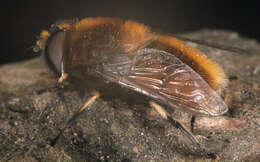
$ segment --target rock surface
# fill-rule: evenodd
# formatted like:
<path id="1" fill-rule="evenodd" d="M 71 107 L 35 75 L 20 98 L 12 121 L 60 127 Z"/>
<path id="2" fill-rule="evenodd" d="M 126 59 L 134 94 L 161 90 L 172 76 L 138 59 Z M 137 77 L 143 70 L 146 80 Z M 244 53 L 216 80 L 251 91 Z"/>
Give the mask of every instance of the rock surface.
<path id="1" fill-rule="evenodd" d="M 81 85 L 77 84 L 61 89 L 54 88 L 57 80 L 48 70 L 44 63 L 43 59 L 40 57 L 32 60 L 0 66 L 0 161 L 7 161 L 159 161 L 212 161 L 203 156 L 199 150 L 177 129 L 161 118 L 146 102 L 148 98 L 130 91 L 115 88 L 109 85 L 104 96 L 99 99 L 91 106 L 89 110 L 84 112 L 72 123 L 70 128 L 65 130 L 57 141 L 54 147 L 49 146 L 61 129 L 71 117 L 84 103 L 92 95 L 92 90 L 88 88 L 82 90 Z M 230 79 L 230 83 L 226 90 L 229 97 L 227 103 L 230 111 L 222 117 L 196 117 L 194 123 L 194 133 L 205 147 L 219 156 L 222 161 L 241 161 L 245 160 L 260 161 L 260 44 L 253 40 L 240 37 L 234 32 L 202 30 L 194 33 L 181 35 L 196 40 L 203 40 L 223 47 L 223 49 L 215 48 L 192 42 L 186 42 L 205 53 L 223 67 Z M 174 111 L 172 115 L 183 122 L 188 126 L 190 125 L 191 115 L 187 113 Z M 224 47 L 238 47 L 246 51 L 230 49 L 232 51 L 224 50 Z M 88 87 L 93 84 L 86 80 Z"/>

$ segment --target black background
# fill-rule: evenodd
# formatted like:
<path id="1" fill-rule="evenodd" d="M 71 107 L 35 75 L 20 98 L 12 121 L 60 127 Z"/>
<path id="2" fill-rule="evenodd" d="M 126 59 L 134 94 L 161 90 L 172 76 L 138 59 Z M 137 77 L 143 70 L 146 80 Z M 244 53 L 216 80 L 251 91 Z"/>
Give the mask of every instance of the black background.
<path id="1" fill-rule="evenodd" d="M 159 0 L 155 1 L 151 0 L 106 0 L 102 1 L 94 0 L 80 0 L 76 1 L 56 0 L 20 0 L 1 4 L 1 43 L 0 64 L 30 58 L 36 55 L 32 50 L 25 50 L 33 46 L 36 39 L 42 29 L 49 29 L 50 25 L 58 20 L 77 18 L 102 16 L 109 17 L 120 17 L 126 19 L 130 19 L 138 21 L 155 28 L 168 33 L 178 33 L 198 30 L 203 28 L 216 29 L 223 29 L 235 31 L 245 36 L 260 40 L 260 25 L 259 21 L 260 11 L 260 7 L 257 1 L 236 0 L 236 1 L 191 0 L 173 1 Z"/>

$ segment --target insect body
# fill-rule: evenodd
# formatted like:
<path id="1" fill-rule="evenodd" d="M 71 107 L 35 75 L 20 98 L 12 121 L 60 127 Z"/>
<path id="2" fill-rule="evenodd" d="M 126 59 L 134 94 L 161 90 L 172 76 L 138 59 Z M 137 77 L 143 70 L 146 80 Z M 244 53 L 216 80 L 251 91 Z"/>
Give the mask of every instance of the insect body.
<path id="1" fill-rule="evenodd" d="M 203 54 L 171 36 L 155 33 L 148 27 L 142 24 L 132 21 L 125 21 L 120 19 L 110 18 L 88 18 L 77 21 L 70 21 L 57 24 L 50 32 L 46 31 L 42 31 L 40 39 L 37 43 L 37 47 L 44 52 L 45 58 L 54 71 L 61 76 L 60 81 L 74 75 L 80 75 L 84 77 L 84 73 L 98 77 L 107 81 L 116 83 L 122 86 L 133 90 L 148 96 L 155 100 L 168 105 L 173 108 L 191 112 L 215 116 L 224 114 L 228 109 L 226 105 L 216 91 L 219 91 L 226 86 L 226 81 L 224 72 L 217 64 L 209 59 Z M 162 116 L 168 119 L 170 115 L 162 109 L 155 106 L 153 101 L 151 105 L 157 109 Z"/>

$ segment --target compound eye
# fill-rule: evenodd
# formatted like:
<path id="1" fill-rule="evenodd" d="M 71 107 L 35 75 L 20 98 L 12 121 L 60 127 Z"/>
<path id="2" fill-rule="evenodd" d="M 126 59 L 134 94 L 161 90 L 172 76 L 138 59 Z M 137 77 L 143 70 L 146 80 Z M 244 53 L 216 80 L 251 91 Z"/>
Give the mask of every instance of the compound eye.
<path id="1" fill-rule="evenodd" d="M 47 43 L 47 47 L 45 51 L 45 57 L 47 62 L 51 68 L 51 69 L 55 71 L 55 72 L 60 74 L 64 69 L 61 69 L 62 67 L 63 56 L 65 52 L 65 47 L 64 49 L 65 44 L 66 32 L 64 31 L 59 31 L 55 33 L 49 38 L 49 39 Z"/>

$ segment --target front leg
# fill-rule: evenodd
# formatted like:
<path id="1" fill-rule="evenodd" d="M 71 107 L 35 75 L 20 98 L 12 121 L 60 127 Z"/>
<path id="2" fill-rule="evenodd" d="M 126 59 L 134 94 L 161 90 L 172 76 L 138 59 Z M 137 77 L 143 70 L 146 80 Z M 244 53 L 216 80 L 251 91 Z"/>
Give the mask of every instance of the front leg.
<path id="1" fill-rule="evenodd" d="M 90 105 L 91 105 L 100 97 L 100 93 L 99 92 L 95 92 L 93 96 L 87 100 L 83 106 L 76 112 L 74 114 L 67 122 L 60 130 L 59 134 L 51 141 L 50 146 L 54 147 L 60 137 L 64 131 L 70 127 L 73 121 L 75 121 L 84 110 L 88 109 Z"/>

